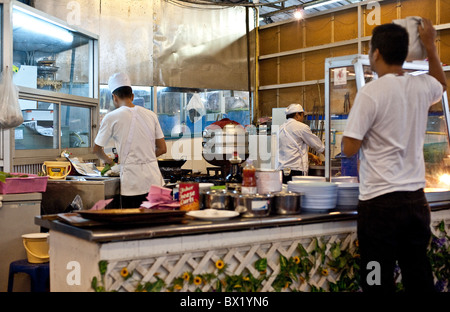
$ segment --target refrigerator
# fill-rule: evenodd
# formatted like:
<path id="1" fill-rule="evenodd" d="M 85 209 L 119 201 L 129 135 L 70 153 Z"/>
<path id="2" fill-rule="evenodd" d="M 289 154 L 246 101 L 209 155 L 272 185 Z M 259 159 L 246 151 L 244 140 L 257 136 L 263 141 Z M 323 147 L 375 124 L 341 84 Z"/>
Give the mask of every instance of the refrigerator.
<path id="1" fill-rule="evenodd" d="M 35 225 L 34 218 L 40 214 L 42 193 L 25 193 L 21 194 L 0 194 L 1 201 L 0 212 L 0 292 L 6 292 L 7 288 L 9 271 L 9 264 L 14 261 L 22 259 L 27 259 L 26 251 L 23 245 L 21 236 L 24 234 L 40 232 L 40 227 Z M 23 273 L 19 273 L 15 275 L 13 292 L 21 292 L 30 291 L 30 279 L 28 275 Z"/>

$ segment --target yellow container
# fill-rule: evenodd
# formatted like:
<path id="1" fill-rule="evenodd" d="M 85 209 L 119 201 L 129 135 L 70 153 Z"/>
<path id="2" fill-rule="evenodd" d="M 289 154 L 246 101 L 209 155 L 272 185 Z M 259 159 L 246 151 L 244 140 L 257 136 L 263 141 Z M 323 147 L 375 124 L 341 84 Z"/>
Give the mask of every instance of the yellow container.
<path id="1" fill-rule="evenodd" d="M 48 239 L 49 233 L 31 233 L 22 235 L 23 244 L 25 248 L 27 254 L 27 258 L 29 263 L 44 263 L 49 261 L 49 250 Z"/>
<path id="2" fill-rule="evenodd" d="M 47 174 L 47 176 L 51 179 L 66 179 L 67 176 L 70 172 L 72 168 L 71 163 L 67 161 L 45 161 L 42 166 L 42 168 L 43 172 Z"/>

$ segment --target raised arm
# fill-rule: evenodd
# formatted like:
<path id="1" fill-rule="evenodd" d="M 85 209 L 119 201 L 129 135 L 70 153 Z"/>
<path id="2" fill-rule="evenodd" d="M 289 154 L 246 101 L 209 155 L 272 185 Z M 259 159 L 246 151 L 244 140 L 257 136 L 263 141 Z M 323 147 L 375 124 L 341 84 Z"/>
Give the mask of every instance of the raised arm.
<path id="1" fill-rule="evenodd" d="M 427 52 L 428 59 L 429 65 L 429 75 L 435 78 L 442 84 L 444 93 L 446 91 L 447 87 L 446 77 L 442 67 L 435 43 L 436 37 L 436 31 L 429 19 L 422 18 L 423 24 L 423 28 L 420 24 L 418 27 L 419 34 L 422 41 Z"/>

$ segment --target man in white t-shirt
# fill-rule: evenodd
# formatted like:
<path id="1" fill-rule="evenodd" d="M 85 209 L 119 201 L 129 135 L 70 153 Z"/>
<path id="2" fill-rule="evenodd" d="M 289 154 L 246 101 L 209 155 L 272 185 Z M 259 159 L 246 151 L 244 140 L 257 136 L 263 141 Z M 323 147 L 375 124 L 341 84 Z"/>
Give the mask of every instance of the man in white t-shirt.
<path id="1" fill-rule="evenodd" d="M 138 208 L 145 199 L 152 185 L 163 186 L 163 179 L 156 158 L 166 152 L 166 143 L 156 114 L 145 108 L 133 104 L 134 95 L 132 91 L 130 79 L 126 74 L 118 73 L 110 77 L 108 85 L 113 97 L 113 101 L 116 109 L 105 116 L 102 121 L 99 131 L 95 140 L 94 153 L 107 164 L 113 165 L 114 161 L 104 153 L 104 148 L 111 138 L 114 142 L 119 154 L 122 208 Z"/>
<path id="2" fill-rule="evenodd" d="M 357 229 L 361 259 L 361 283 L 364 291 L 375 291 L 390 292 L 394 291 L 393 271 L 397 260 L 401 270 L 402 282 L 406 291 L 434 291 L 433 278 L 429 261 L 427 257 L 427 249 L 430 238 L 430 211 L 423 189 L 425 185 L 425 169 L 423 149 L 429 107 L 439 101 L 446 87 L 446 80 L 435 45 L 436 32 L 429 20 L 423 19 L 423 26 L 418 26 L 419 33 L 428 53 L 429 74 L 415 76 L 404 73 L 402 67 L 408 52 L 408 33 L 403 27 L 393 24 L 384 24 L 374 28 L 370 45 L 369 57 L 372 70 L 377 73 L 379 78 L 365 85 L 358 93 L 348 119 L 348 123 L 344 131 L 343 149 L 344 155 L 351 156 L 360 151 L 360 188 Z M 381 279 L 372 278 L 378 273 Z M 378 267 L 381 271 L 371 272 Z"/>
<path id="3" fill-rule="evenodd" d="M 324 152 L 324 146 L 321 140 L 314 134 L 312 132 L 309 126 L 303 123 L 304 117 L 304 108 L 299 104 L 293 103 L 288 106 L 285 111 L 287 121 L 283 123 L 280 127 L 278 134 L 279 149 L 278 156 L 278 169 L 284 171 L 283 178 L 283 183 L 286 183 L 292 180 L 292 176 L 308 175 L 309 164 L 309 160 L 311 160 L 316 164 L 321 164 L 321 161 L 319 157 L 307 151 L 309 146 L 319 153 Z"/>

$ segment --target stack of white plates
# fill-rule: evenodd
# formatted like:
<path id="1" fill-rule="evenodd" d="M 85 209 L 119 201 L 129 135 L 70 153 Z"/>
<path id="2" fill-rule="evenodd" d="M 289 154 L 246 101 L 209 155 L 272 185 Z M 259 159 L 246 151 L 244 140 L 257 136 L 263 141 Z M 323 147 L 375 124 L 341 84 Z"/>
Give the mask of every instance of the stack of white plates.
<path id="1" fill-rule="evenodd" d="M 325 177 L 317 176 L 293 176 L 292 179 L 292 181 L 302 181 L 319 182 L 325 182 L 326 180 L 326 178 Z"/>
<path id="2" fill-rule="evenodd" d="M 301 201 L 301 208 L 307 211 L 322 212 L 327 211 L 336 207 L 337 199 L 337 183 L 323 182 L 297 181 L 289 181 L 288 184 L 288 191 L 303 193 L 304 194 Z"/>
<path id="3" fill-rule="evenodd" d="M 336 183 L 338 187 L 338 191 L 337 208 L 340 209 L 352 209 L 350 210 L 356 209 L 357 205 L 358 205 L 359 187 L 359 183 L 343 182 L 336 182 Z"/>
<path id="4" fill-rule="evenodd" d="M 358 177 L 354 176 L 339 176 L 335 177 L 331 177 L 331 182 L 343 182 L 354 183 L 358 183 Z"/>

